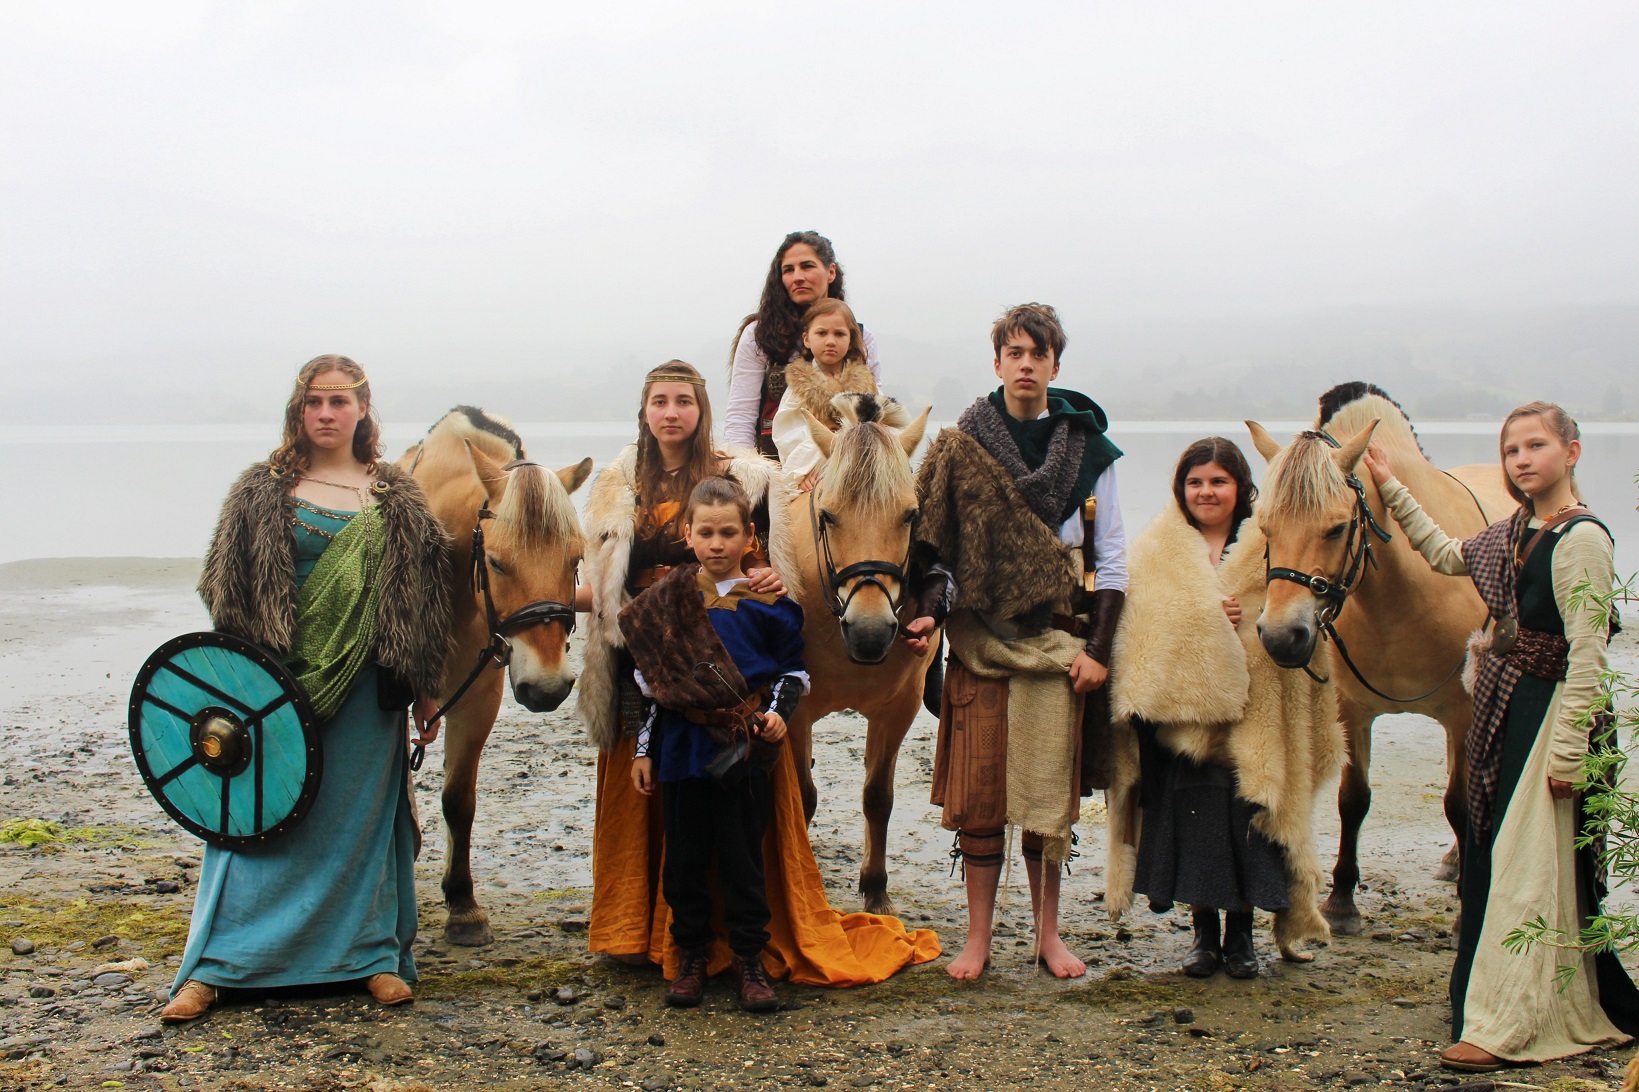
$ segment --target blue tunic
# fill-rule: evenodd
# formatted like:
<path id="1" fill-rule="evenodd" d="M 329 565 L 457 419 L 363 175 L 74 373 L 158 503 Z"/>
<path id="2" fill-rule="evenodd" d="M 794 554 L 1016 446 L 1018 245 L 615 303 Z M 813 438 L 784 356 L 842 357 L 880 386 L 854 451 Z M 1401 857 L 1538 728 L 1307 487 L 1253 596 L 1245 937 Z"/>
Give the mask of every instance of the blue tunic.
<path id="1" fill-rule="evenodd" d="M 346 981 L 388 971 L 412 982 L 417 976 L 411 948 L 418 927 L 413 868 L 417 833 L 410 809 L 403 714 L 384 712 L 378 706 L 375 667 L 364 670 L 335 717 L 319 726 L 324 752 L 322 782 L 310 812 L 293 830 L 264 846 L 236 851 L 206 845 L 188 939 L 175 987 L 191 978 L 218 987 L 257 988 Z M 332 535 L 345 526 L 347 514 L 315 509 L 304 502 L 298 508 L 296 571 L 299 587 L 330 541 L 311 527 Z"/>
<path id="2" fill-rule="evenodd" d="M 743 581 L 719 595 L 708 577 L 699 577 L 709 620 L 752 693 L 784 676 L 793 674 L 806 683 L 807 676 L 803 668 L 802 609 L 790 598 L 754 593 Z M 657 754 L 657 780 L 670 782 L 706 776 L 706 767 L 719 749 L 706 726 L 689 722 L 681 713 L 661 708 L 656 719 L 649 753 Z"/>

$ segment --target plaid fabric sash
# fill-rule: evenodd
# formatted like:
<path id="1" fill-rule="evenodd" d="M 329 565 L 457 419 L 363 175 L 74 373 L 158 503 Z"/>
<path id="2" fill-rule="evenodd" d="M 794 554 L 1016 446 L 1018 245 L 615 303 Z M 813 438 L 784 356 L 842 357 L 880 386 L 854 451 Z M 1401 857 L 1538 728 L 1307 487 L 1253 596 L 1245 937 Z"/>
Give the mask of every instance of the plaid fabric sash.
<path id="1" fill-rule="evenodd" d="M 1493 632 L 1470 646 L 1470 655 L 1481 657 L 1472 687 L 1473 715 L 1466 741 L 1469 821 L 1476 837 L 1483 839 L 1490 835 L 1501 767 L 1501 732 L 1510 698 L 1523 670 L 1522 659 L 1497 653 L 1492 646 Z M 1517 617 L 1517 580 L 1513 563 L 1529 517 L 1522 507 L 1507 519 L 1498 521 L 1462 543 L 1462 557 L 1473 581 L 1493 620 Z"/>

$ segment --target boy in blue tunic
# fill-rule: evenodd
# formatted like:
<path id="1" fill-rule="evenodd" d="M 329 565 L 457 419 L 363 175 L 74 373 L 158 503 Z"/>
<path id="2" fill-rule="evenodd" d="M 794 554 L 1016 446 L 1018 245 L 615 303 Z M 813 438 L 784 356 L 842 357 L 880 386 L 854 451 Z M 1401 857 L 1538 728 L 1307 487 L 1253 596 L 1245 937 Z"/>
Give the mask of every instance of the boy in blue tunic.
<path id="1" fill-rule="evenodd" d="M 700 482 L 690 498 L 683 519 L 687 540 L 700 564 L 678 567 L 621 611 L 620 628 L 637 666 L 636 680 L 647 701 L 631 776 L 639 792 L 648 795 L 662 786 L 666 847 L 661 887 L 673 914 L 671 933 L 683 954 L 679 973 L 665 997 L 669 1006 L 699 1005 L 705 984 L 708 945 L 712 939 L 710 869 L 715 862 L 741 1008 L 756 1012 L 773 1011 L 779 1004 L 761 959 L 770 917 L 763 872 L 763 840 L 773 804 L 767 771 L 787 731 L 786 722 L 809 684 L 802 662 L 802 610 L 791 599 L 751 592 L 741 567 L 751 535 L 750 504 L 742 487 L 721 476 Z M 744 755 L 729 767 L 735 746 Z"/>

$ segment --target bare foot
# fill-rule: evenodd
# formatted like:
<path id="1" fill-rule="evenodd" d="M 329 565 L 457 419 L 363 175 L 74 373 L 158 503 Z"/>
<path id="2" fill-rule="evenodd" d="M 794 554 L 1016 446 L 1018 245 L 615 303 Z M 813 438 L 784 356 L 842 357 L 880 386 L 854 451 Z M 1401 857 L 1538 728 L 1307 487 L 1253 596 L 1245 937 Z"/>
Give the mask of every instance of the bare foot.
<path id="1" fill-rule="evenodd" d="M 1506 1064 L 1504 1060 L 1466 1041 L 1459 1041 L 1441 1054 L 1441 1062 L 1443 1066 L 1455 1070 L 1469 1072 L 1487 1072 L 1502 1068 Z"/>
<path id="2" fill-rule="evenodd" d="M 1078 978 L 1086 973 L 1086 965 L 1071 952 L 1057 933 L 1042 939 L 1039 959 L 1056 978 Z"/>
<path id="3" fill-rule="evenodd" d="M 991 941 L 989 936 L 982 937 L 970 935 L 962 951 L 946 967 L 947 973 L 953 978 L 959 980 L 976 980 L 989 965 Z"/>

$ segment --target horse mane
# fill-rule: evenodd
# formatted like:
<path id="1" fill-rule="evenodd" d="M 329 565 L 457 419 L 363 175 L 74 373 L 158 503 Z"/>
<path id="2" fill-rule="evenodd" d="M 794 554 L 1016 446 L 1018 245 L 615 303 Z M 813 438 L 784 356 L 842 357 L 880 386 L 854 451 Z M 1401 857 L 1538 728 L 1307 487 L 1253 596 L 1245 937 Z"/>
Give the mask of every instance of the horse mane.
<path id="1" fill-rule="evenodd" d="M 555 542 L 566 543 L 579 552 L 583 544 L 581 528 L 572 500 L 555 473 L 534 463 L 526 463 L 509 471 L 506 491 L 494 514 L 496 527 L 508 530 L 521 548 L 539 548 Z M 432 426 L 421 446 L 421 459 L 435 465 L 443 463 L 459 473 L 472 473 L 464 448 L 467 443 L 491 459 L 503 463 L 527 458 L 521 438 L 507 419 L 474 406 L 460 405 L 451 410 Z M 466 465 L 458 469 L 453 464 L 458 462 Z"/>
<path id="2" fill-rule="evenodd" d="M 1315 428 L 1323 431 L 1336 422 L 1352 426 L 1341 430 L 1351 434 L 1375 416 L 1382 421 L 1373 437 L 1380 441 L 1399 430 L 1394 426 L 1402 425 L 1419 452 L 1424 454 L 1420 439 L 1404 408 L 1383 389 L 1366 381 L 1351 381 L 1333 387 L 1320 396 Z"/>
<path id="3" fill-rule="evenodd" d="M 885 512 L 901 502 L 908 491 L 914 491 L 914 477 L 896 433 L 910 423 L 908 413 L 892 398 L 846 391 L 835 396 L 830 403 L 842 419 L 835 446 L 820 475 L 820 484 L 832 495 L 846 498 L 850 503 L 871 512 Z"/>

